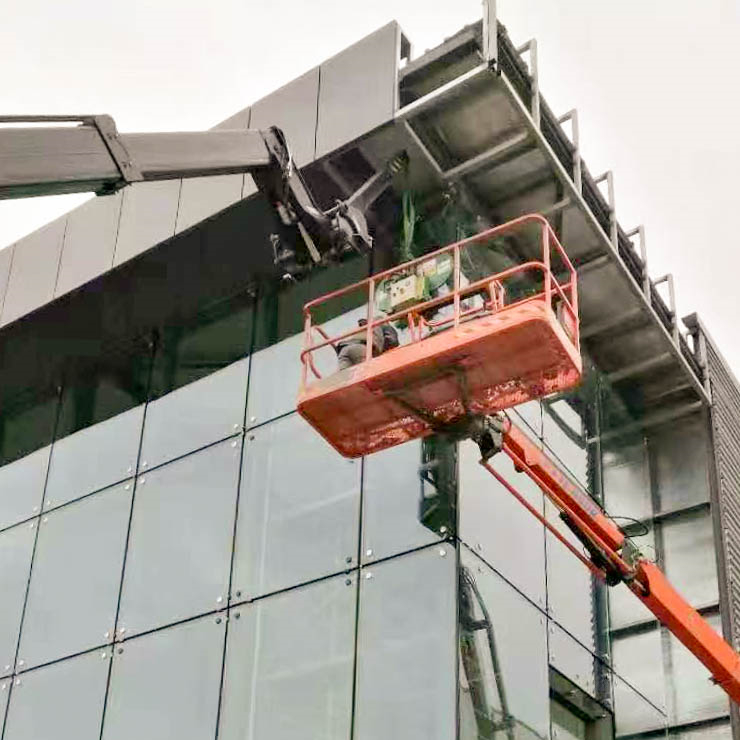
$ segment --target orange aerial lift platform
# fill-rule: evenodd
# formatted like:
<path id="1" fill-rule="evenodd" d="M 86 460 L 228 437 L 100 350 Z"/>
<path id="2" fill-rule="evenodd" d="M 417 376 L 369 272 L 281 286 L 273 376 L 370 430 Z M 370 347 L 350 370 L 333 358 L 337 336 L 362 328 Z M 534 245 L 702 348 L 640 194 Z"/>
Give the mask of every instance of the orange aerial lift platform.
<path id="1" fill-rule="evenodd" d="M 305 338 L 301 358 L 303 369 L 297 410 L 342 456 L 359 457 L 414 439 L 440 433 L 454 439 L 472 438 L 481 448 L 480 464 L 599 578 L 611 586 L 623 582 L 704 665 L 732 700 L 740 704 L 740 656 L 670 584 L 656 565 L 645 558 L 609 516 L 504 411 L 509 407 L 576 386 L 581 378 L 576 272 L 545 217 L 529 214 L 305 304 Z M 542 258 L 480 276 L 481 260 L 470 259 L 469 251 L 523 231 L 536 231 Z M 586 548 L 581 552 L 488 462 L 501 451 L 511 459 L 516 470 L 532 479 L 559 511 L 560 517 Z M 332 300 L 355 306 L 366 304 L 365 324 L 332 335 L 313 318 L 325 313 Z M 338 352 L 350 342 L 362 348 L 357 363 L 323 377 L 314 356 L 332 348 Z M 384 352 L 382 332 L 391 325 L 401 339 Z M 433 273 L 448 270 L 452 286 L 428 279 Z"/>

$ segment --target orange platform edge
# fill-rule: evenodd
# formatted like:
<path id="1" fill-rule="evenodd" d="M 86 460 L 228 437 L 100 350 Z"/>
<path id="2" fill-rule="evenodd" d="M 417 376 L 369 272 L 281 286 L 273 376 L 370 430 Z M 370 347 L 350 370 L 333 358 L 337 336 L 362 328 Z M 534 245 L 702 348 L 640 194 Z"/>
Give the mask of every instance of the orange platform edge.
<path id="1" fill-rule="evenodd" d="M 343 456 L 354 458 L 434 433 L 433 421 L 439 424 L 454 422 L 468 411 L 477 414 L 497 411 L 574 386 L 580 381 L 582 368 L 580 355 L 545 300 L 531 299 L 451 328 L 418 342 L 396 348 L 362 363 L 316 381 L 302 391 L 298 401 L 298 412 Z"/>

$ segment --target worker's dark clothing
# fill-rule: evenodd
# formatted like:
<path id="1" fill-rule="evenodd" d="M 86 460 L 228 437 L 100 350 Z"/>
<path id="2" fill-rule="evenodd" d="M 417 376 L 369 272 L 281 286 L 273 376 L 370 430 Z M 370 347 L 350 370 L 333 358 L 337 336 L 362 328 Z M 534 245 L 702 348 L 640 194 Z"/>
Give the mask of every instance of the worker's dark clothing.
<path id="1" fill-rule="evenodd" d="M 366 331 L 338 342 L 336 349 L 338 356 L 338 370 L 343 370 L 354 365 L 359 364 L 365 360 L 366 352 Z M 377 356 L 399 344 L 397 331 L 391 325 L 375 326 L 372 331 L 373 337 L 373 356 Z"/>

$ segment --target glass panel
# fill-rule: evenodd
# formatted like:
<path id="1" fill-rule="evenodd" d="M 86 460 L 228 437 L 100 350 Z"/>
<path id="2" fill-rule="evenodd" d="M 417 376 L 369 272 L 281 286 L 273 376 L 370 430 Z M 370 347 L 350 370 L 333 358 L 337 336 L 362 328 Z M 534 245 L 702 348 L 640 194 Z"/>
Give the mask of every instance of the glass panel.
<path id="1" fill-rule="evenodd" d="M 602 475 L 605 507 L 614 516 L 630 517 L 640 519 L 651 517 L 653 513 L 650 490 L 650 483 L 646 444 L 644 438 L 630 435 L 611 438 L 602 443 Z"/>
<path id="2" fill-rule="evenodd" d="M 109 641 L 114 624 L 131 502 L 132 485 L 128 483 L 101 492 L 44 516 L 38 538 L 18 657 L 29 667 L 82 651 Z"/>
<path id="3" fill-rule="evenodd" d="M 54 443 L 52 453 L 44 504 L 46 510 L 60 505 L 133 476 L 135 471 L 144 414 L 144 405 L 82 430 Z"/>
<path id="4" fill-rule="evenodd" d="M 543 420 L 542 407 L 540 401 L 534 400 L 517 406 L 507 413 L 511 414 L 516 422 L 516 416 L 520 420 L 525 423 L 534 436 L 541 438 L 543 433 Z"/>
<path id="5" fill-rule="evenodd" d="M 659 737 L 665 734 L 667 721 L 664 714 L 631 686 L 619 677 L 615 676 L 613 681 L 614 685 L 614 705 L 616 732 L 616 738 L 627 736 L 643 732 L 651 732 L 653 737 Z"/>
<path id="6" fill-rule="evenodd" d="M 276 293 L 268 293 L 262 296 L 258 305 L 253 358 L 250 374 L 250 389 L 247 416 L 249 426 L 263 423 L 294 409 L 301 375 L 300 353 L 303 345 L 303 306 L 307 301 L 363 279 L 368 275 L 368 261 L 359 257 L 329 269 L 314 271 L 304 280 Z M 326 308 L 315 312 L 315 318 L 327 331 L 337 333 L 356 325 L 357 319 L 365 315 L 358 305 L 362 297 L 359 293 L 346 299 L 331 301 Z M 321 373 L 332 373 L 336 368 L 336 353 L 327 348 L 315 353 L 315 361 Z"/>
<path id="7" fill-rule="evenodd" d="M 653 455 L 661 512 L 669 511 L 689 506 L 709 500 L 709 487 L 707 463 L 707 432 L 701 417 L 690 417 L 655 431 L 650 437 L 650 448 Z"/>
<path id="8" fill-rule="evenodd" d="M 27 455 L 51 443 L 53 437 L 58 407 L 58 395 L 56 389 L 28 390 L 0 404 L 0 465 L 5 465 Z"/>
<path id="9" fill-rule="evenodd" d="M 243 427 L 249 359 L 243 359 L 148 404 L 142 444 L 141 469 L 147 469 L 232 435 Z"/>
<path id="10" fill-rule="evenodd" d="M 130 740 L 134 738 L 168 738 L 180 740 L 200 740 L 214 738 L 216 727 L 225 632 L 225 620 L 221 617 L 210 616 L 123 642 L 123 652 L 115 653 L 102 736 L 103 740 Z"/>
<path id="11" fill-rule="evenodd" d="M 96 344 L 89 349 L 89 357 L 80 359 L 69 371 L 65 379 L 58 425 L 55 438 L 59 440 L 73 433 L 104 421 L 146 402 L 151 368 L 151 349 L 145 341 L 139 341 L 128 345 L 111 349 Z"/>
<path id="12" fill-rule="evenodd" d="M 593 588 L 593 577 L 589 569 L 572 554 L 549 530 L 546 535 L 547 602 L 550 615 L 574 637 L 591 651 L 595 651 L 595 622 Z M 559 517 L 554 506 L 546 499 L 545 506 L 548 519 L 577 548 L 583 552 L 583 546 L 571 531 L 567 528 Z"/>
<path id="13" fill-rule="evenodd" d="M 108 651 L 95 651 L 22 674 L 13 683 L 4 737 L 8 740 L 85 740 L 99 737 L 110 657 Z"/>
<path id="14" fill-rule="evenodd" d="M 438 541 L 442 535 L 440 531 L 445 525 L 449 533 L 454 518 L 449 510 L 439 518 L 426 508 L 437 496 L 437 488 L 419 476 L 422 463 L 422 441 L 412 441 L 366 457 L 364 461 L 362 558 L 365 563 Z"/>
<path id="15" fill-rule="evenodd" d="M 303 740 L 308 737 L 326 740 L 349 740 L 351 731 L 357 574 L 353 573 L 289 591 L 231 610 L 219 738 L 226 740 Z"/>
<path id="16" fill-rule="evenodd" d="M 661 710 L 665 710 L 665 694 L 663 673 L 662 669 L 663 661 L 660 630 L 656 627 L 647 631 L 626 635 L 612 641 L 612 658 L 614 671 L 623 679 L 629 682 L 632 686 Z"/>
<path id="17" fill-rule="evenodd" d="M 365 568 L 361 577 L 354 740 L 376 740 L 380 738 L 411 740 L 448 740 L 455 735 L 455 695 L 456 569 L 454 548 L 444 543 Z"/>
<path id="18" fill-rule="evenodd" d="M 670 582 L 692 605 L 699 606 L 716 603 L 719 598 L 712 522 L 709 510 L 686 515 L 664 522 L 662 526 L 665 572 Z"/>
<path id="19" fill-rule="evenodd" d="M 253 323 L 253 300 L 247 293 L 219 303 L 200 313 L 191 324 L 180 323 L 161 329 L 156 351 L 150 397 L 157 398 L 228 366 L 246 356 L 251 346 Z"/>
<path id="20" fill-rule="evenodd" d="M 46 447 L 0 468 L 0 530 L 30 517 L 39 512 L 43 495 L 49 457 L 50 447 Z"/>
<path id="21" fill-rule="evenodd" d="M 6 675 L 11 672 L 14 664 L 20 624 L 26 592 L 36 531 L 37 520 L 30 523 L 22 524 L 0 533 L 0 594 L 2 594 L 2 608 L 0 608 L 0 671 Z"/>
<path id="22" fill-rule="evenodd" d="M 580 688 L 595 698 L 603 700 L 610 699 L 610 692 L 606 693 L 603 680 L 597 682 L 597 677 L 602 678 L 604 671 L 601 664 L 593 654 L 554 622 L 550 621 L 548 626 L 549 636 L 548 647 L 550 664 L 562 674 L 568 678 Z"/>
<path id="23" fill-rule="evenodd" d="M 245 444 L 234 570 L 234 591 L 240 591 L 237 600 L 250 599 L 356 566 L 359 535 L 360 481 L 361 461 L 345 459 L 335 452 L 297 413 L 253 430 Z"/>
<path id="24" fill-rule="evenodd" d="M 569 394 L 556 400 L 546 399 L 542 401 L 543 417 L 543 436 L 545 443 L 551 452 L 565 467 L 570 474 L 584 487 L 588 489 L 589 485 L 588 454 L 585 425 L 578 409 L 578 396 L 574 394 Z"/>
<path id="25" fill-rule="evenodd" d="M 676 704 L 676 721 L 681 724 L 718 716 L 729 712 L 728 698 L 721 688 L 712 682 L 710 674 L 693 654 L 671 635 L 670 642 L 671 666 L 671 679 L 673 684 Z M 719 615 L 707 617 L 707 621 L 721 635 L 722 633 Z"/>
<path id="26" fill-rule="evenodd" d="M 226 603 L 234 523 L 240 450 L 240 438 L 233 438 L 138 477 L 121 603 L 120 625 L 124 627 L 127 635 L 143 631 L 215 609 Z"/>
<path id="27" fill-rule="evenodd" d="M 545 554 L 543 525 L 528 511 L 483 468 L 478 463 L 480 456 L 477 445 L 468 441 L 460 443 L 460 537 L 493 567 L 543 609 L 545 605 Z M 492 461 L 493 467 L 499 472 L 541 512 L 543 508 L 543 496 L 539 488 L 525 475 L 516 473 L 510 459 L 504 455 L 496 455 Z"/>
<path id="28" fill-rule="evenodd" d="M 479 557 L 462 547 L 459 595 L 460 643 L 460 740 L 480 740 L 512 738 L 547 738 L 549 734 L 549 696 L 547 642 L 544 614 L 493 571 Z"/>

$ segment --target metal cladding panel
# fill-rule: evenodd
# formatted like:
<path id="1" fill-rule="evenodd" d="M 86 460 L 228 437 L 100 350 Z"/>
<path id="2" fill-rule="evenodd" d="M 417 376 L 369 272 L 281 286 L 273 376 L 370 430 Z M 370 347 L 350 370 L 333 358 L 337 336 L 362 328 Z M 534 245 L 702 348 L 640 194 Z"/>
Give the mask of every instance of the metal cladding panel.
<path id="1" fill-rule="evenodd" d="M 718 523 L 715 518 L 715 538 L 721 542 L 722 557 L 725 573 L 719 577 L 727 589 L 726 598 L 722 600 L 722 607 L 725 611 L 724 622 L 730 629 L 731 634 L 727 635 L 736 649 L 740 649 L 740 497 L 738 493 L 740 489 L 740 387 L 712 342 L 707 339 L 707 370 L 712 392 L 711 420 L 716 474 L 716 498 Z"/>
<path id="2" fill-rule="evenodd" d="M 85 740 L 99 737 L 111 651 L 95 651 L 22 674 L 13 683 L 4 736 L 4 740 Z"/>
<path id="3" fill-rule="evenodd" d="M 9 674 L 13 668 L 32 555 L 36 532 L 36 521 L 28 524 L 21 524 L 0 534 L 0 594 L 2 594 L 2 608 L 0 608 L 0 673 Z"/>
<path id="4" fill-rule="evenodd" d="M 14 249 L 14 245 L 11 245 L 0 250 L 0 314 L 1 316 L 6 292 L 10 273 L 12 260 Z"/>
<path id="5" fill-rule="evenodd" d="M 300 168 L 315 159 L 317 116 L 317 101 L 319 97 L 319 69 L 318 66 L 252 105 L 249 125 L 251 129 L 264 129 L 277 125 L 285 134 L 294 159 Z"/>
<path id="6" fill-rule="evenodd" d="M 103 491 L 44 516 L 40 527 L 19 650 L 19 660 L 24 660 L 24 667 L 32 667 L 84 651 L 112 640 L 133 486 L 128 483 Z"/>
<path id="7" fill-rule="evenodd" d="M 156 740 L 203 740 L 215 737 L 226 620 L 221 617 L 210 616 L 124 642 L 114 656 L 102 736 L 103 740 L 131 740 L 138 738 Z"/>
<path id="8" fill-rule="evenodd" d="M 239 174 L 192 178 L 183 180 L 180 196 L 180 202 L 177 213 L 176 231 L 180 232 L 223 210 L 237 201 L 241 199 L 245 175 Z"/>
<path id="9" fill-rule="evenodd" d="M 67 221 L 67 215 L 43 227 L 15 244 L 9 279 L 0 321 L 0 325 L 5 325 L 43 305 L 52 300 L 56 283 L 60 257 Z"/>
<path id="10" fill-rule="evenodd" d="M 239 111 L 213 127 L 213 129 L 240 129 L 249 128 L 250 124 L 250 118 L 251 108 L 247 107 Z"/>
<path id="11" fill-rule="evenodd" d="M 397 77 L 400 53 L 401 32 L 397 22 L 391 22 L 321 65 L 316 136 L 316 158 L 320 157 L 392 119 L 398 106 L 398 92 Z"/>
<path id="12" fill-rule="evenodd" d="M 55 298 L 72 290 L 112 268 L 122 197 L 122 192 L 113 195 L 94 198 L 68 214 L 68 218 L 58 275 L 54 292 Z"/>
<path id="13" fill-rule="evenodd" d="M 144 411 L 144 407 L 140 406 L 81 430 L 54 443 L 52 450 L 44 502 L 45 511 L 133 476 L 135 472 Z"/>
<path id="14" fill-rule="evenodd" d="M 119 227 L 113 264 L 115 267 L 174 235 L 180 188 L 180 180 L 135 183 L 124 189 Z"/>
<path id="15" fill-rule="evenodd" d="M 33 516 L 39 512 L 43 495 L 49 457 L 50 447 L 46 446 L 28 455 L 0 468 L 0 529 L 3 529 Z"/>

